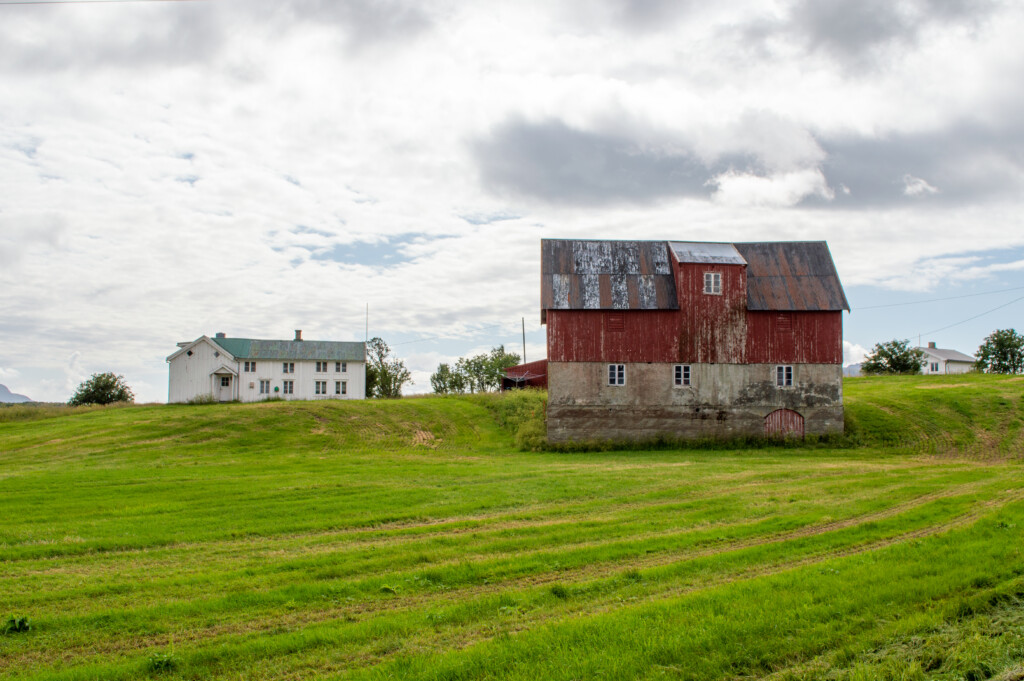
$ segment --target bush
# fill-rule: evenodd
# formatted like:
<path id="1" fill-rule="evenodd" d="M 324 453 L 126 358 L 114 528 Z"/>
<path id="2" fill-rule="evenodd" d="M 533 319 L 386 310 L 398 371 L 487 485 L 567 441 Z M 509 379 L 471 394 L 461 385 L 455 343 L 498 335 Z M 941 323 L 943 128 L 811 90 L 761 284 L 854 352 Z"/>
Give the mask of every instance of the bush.
<path id="1" fill-rule="evenodd" d="M 134 394 L 124 380 L 123 376 L 109 372 L 97 374 L 93 374 L 91 378 L 81 383 L 74 395 L 68 402 L 68 406 L 77 406 L 93 404 L 102 405 L 122 402 L 129 403 L 134 402 Z"/>
<path id="2" fill-rule="evenodd" d="M 28 618 L 23 616 L 23 617 L 11 617 L 4 626 L 3 631 L 5 634 L 18 633 L 27 633 L 31 628 Z"/>

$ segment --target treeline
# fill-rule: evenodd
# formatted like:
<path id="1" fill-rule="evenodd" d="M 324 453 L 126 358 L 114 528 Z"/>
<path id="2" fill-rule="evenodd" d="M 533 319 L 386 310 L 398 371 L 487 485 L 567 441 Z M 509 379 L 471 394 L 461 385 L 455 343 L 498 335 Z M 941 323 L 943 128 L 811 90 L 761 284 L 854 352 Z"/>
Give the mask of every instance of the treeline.
<path id="1" fill-rule="evenodd" d="M 491 349 L 489 353 L 460 358 L 453 364 L 441 363 L 430 379 L 433 390 L 438 394 L 456 394 L 494 391 L 499 388 L 506 368 L 520 364 L 520 355 L 506 351 L 502 344 Z"/>

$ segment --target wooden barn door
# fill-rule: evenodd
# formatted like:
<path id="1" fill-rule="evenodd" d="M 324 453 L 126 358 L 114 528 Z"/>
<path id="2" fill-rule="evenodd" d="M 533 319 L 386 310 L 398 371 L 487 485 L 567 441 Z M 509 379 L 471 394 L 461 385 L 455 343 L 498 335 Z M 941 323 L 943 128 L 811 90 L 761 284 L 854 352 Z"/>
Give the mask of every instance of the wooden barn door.
<path id="1" fill-rule="evenodd" d="M 771 437 L 804 437 L 804 417 L 795 411 L 787 409 L 779 409 L 765 416 L 764 429 L 765 435 Z"/>

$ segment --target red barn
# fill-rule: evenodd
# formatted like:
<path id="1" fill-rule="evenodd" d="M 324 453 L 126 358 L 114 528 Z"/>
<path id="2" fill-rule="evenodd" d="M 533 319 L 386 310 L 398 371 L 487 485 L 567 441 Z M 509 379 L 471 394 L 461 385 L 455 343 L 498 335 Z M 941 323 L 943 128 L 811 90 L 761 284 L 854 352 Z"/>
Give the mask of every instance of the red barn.
<path id="1" fill-rule="evenodd" d="M 648 241 L 542 240 L 541 322 L 547 325 L 548 365 L 548 437 L 553 442 L 586 439 L 643 439 L 662 435 L 690 437 L 843 432 L 842 381 L 842 311 L 849 307 L 826 242 L 707 243 Z"/>

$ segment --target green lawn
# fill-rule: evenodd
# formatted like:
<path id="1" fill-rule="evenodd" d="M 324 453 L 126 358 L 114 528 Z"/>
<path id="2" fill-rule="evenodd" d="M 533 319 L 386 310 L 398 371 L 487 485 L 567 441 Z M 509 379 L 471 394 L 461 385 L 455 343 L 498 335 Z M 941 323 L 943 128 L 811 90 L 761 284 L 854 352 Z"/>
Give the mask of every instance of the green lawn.
<path id="1" fill-rule="evenodd" d="M 513 445 L 516 418 L 539 407 L 542 396 L 413 399 L 386 403 L 278 403 L 64 410 L 0 409 L 0 616 L 30 618 L 30 631 L 0 634 L 0 677 L 23 679 L 298 679 L 302 678 L 555 679 L 677 678 L 692 679 L 1024 679 L 1024 382 L 1010 377 L 852 379 L 845 383 L 849 435 L 839 442 L 745 449 L 532 453 Z"/>

